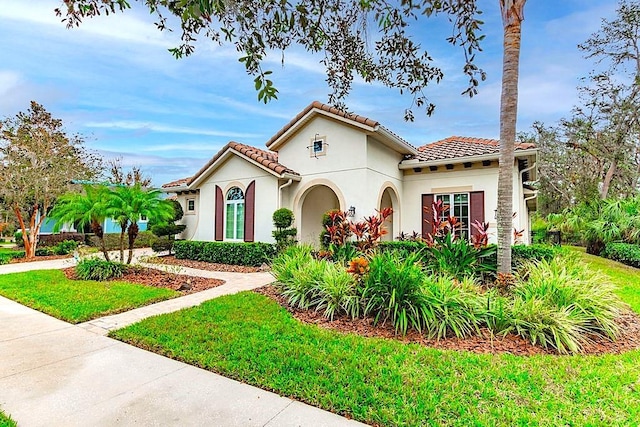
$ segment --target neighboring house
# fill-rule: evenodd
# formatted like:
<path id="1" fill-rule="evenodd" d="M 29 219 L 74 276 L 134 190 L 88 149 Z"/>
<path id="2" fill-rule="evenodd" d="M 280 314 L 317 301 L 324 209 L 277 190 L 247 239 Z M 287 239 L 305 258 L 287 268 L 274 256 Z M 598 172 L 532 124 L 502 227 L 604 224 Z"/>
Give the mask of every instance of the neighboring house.
<path id="1" fill-rule="evenodd" d="M 346 113 L 319 102 L 313 102 L 265 143 L 268 151 L 231 141 L 193 176 L 162 185 L 165 192 L 175 193 L 184 210 L 183 223 L 188 226 L 182 238 L 209 241 L 272 241 L 272 213 L 283 206 L 294 211 L 299 241 L 318 244 L 323 212 L 336 208 L 350 212 L 356 220 L 374 214 L 377 209 L 392 207 L 394 212 L 387 225 L 389 233 L 385 238 L 390 240 L 402 232 L 418 231 L 423 234 L 431 230 L 431 203 L 436 200 L 442 199 L 464 223 L 462 233 L 467 236 L 475 231 L 470 225 L 474 220 L 490 222 L 491 241 L 496 242 L 496 221 L 499 141 L 489 139 L 452 137 L 416 148 L 375 121 L 361 116 Z M 525 243 L 529 235 L 529 214 L 536 208 L 536 193 L 527 183 L 536 179 L 536 160 L 537 150 L 533 144 L 517 144 L 515 153 L 516 159 L 513 166 L 513 184 L 514 228 L 522 230 Z"/>
<path id="2" fill-rule="evenodd" d="M 121 229 L 120 225 L 114 220 L 108 217 L 103 223 L 103 227 L 104 233 L 120 233 Z M 44 235 L 50 234 L 54 234 L 54 228 L 56 221 L 46 217 L 41 226 L 39 234 Z M 77 231 L 74 225 L 69 223 L 65 223 L 58 232 L 75 232 Z M 146 219 L 138 221 L 139 231 L 146 231 L 148 221 Z"/>

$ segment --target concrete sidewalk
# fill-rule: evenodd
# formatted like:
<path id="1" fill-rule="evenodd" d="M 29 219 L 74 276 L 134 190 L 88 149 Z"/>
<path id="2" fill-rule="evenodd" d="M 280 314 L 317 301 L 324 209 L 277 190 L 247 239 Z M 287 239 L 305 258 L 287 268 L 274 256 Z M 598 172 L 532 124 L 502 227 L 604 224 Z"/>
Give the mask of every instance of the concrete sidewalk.
<path id="1" fill-rule="evenodd" d="M 203 291 L 160 302 L 121 313 L 95 319 L 78 325 L 83 328 L 98 334 L 106 335 L 111 330 L 118 329 L 129 325 L 151 316 L 173 312 L 185 308 L 196 306 L 205 301 L 224 295 L 232 294 L 243 291 L 255 289 L 270 283 L 274 280 L 273 276 L 268 272 L 254 273 L 240 273 L 209 271 L 183 267 L 177 274 L 214 278 L 226 281 L 223 285 Z M 158 264 L 141 264 L 142 266 L 159 269 L 170 269 L 175 272 L 172 268 Z"/>

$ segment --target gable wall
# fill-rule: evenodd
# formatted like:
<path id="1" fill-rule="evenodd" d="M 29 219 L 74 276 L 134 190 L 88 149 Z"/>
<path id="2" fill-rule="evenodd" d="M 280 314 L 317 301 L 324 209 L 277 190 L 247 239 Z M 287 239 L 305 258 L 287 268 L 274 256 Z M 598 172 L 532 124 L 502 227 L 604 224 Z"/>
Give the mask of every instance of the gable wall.
<path id="1" fill-rule="evenodd" d="M 271 215 L 277 208 L 278 179 L 268 172 L 233 154 L 229 159 L 219 166 L 217 170 L 205 179 L 199 187 L 200 193 L 197 201 L 198 223 L 195 230 L 187 231 L 187 235 L 193 234 L 192 240 L 214 241 L 215 224 L 215 186 L 218 185 L 222 190 L 225 197 L 228 190 L 234 186 L 240 187 L 244 192 L 251 181 L 255 180 L 256 184 L 255 213 L 255 241 L 274 242 L 271 233 L 273 229 Z"/>

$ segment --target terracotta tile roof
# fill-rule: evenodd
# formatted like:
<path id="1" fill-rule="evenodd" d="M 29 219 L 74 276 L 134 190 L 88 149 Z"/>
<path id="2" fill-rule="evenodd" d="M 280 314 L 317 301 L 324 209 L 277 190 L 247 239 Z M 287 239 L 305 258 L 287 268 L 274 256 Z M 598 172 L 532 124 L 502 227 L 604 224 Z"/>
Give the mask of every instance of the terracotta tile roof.
<path id="1" fill-rule="evenodd" d="M 232 141 L 226 145 L 193 176 L 189 179 L 188 184 L 192 183 L 222 156 L 226 152 L 230 149 L 232 149 L 250 158 L 260 164 L 280 175 L 284 173 L 295 175 L 299 175 L 298 173 L 279 163 L 277 153 L 260 149 L 247 145 Z"/>
<path id="2" fill-rule="evenodd" d="M 441 160 L 499 153 L 499 141 L 494 139 L 453 136 L 442 140 L 418 147 L 419 155 L 415 157 L 422 161 Z M 515 147 L 515 151 L 535 148 L 535 144 L 529 143 L 518 143 Z"/>
<path id="3" fill-rule="evenodd" d="M 305 109 L 298 114 L 288 123 L 266 142 L 266 146 L 268 147 L 296 124 L 300 120 L 314 108 L 334 114 L 352 121 L 372 127 L 379 126 L 378 122 L 368 118 L 354 114 L 345 112 L 329 105 L 316 101 L 311 102 Z"/>
<path id="4" fill-rule="evenodd" d="M 173 181 L 162 185 L 162 188 L 166 188 L 179 187 L 187 185 L 187 184 L 191 178 L 192 177 L 186 177 L 188 178 L 184 178 Z"/>

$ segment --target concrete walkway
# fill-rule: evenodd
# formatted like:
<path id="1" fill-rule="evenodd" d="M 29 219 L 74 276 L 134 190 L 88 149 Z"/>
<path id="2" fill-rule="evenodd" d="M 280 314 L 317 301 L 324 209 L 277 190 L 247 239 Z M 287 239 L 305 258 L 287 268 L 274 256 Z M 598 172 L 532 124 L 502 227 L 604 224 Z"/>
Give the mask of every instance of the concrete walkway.
<path id="1" fill-rule="evenodd" d="M 103 336 L 108 330 L 132 323 L 142 318 L 191 306 L 220 295 L 258 287 L 273 280 L 268 273 L 247 274 L 212 272 L 184 268 L 181 273 L 219 278 L 227 281 L 225 285 L 124 313 L 74 326 L 1 297 L 0 298 L 0 408 L 15 419 L 20 427 L 39 426 L 107 426 L 122 425 L 169 426 L 357 426 L 361 424 L 322 410 L 123 343 Z M 39 269 L 67 267 L 72 259 L 10 265 L 21 266 L 21 272 L 30 265 Z"/>

